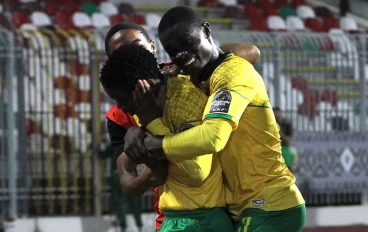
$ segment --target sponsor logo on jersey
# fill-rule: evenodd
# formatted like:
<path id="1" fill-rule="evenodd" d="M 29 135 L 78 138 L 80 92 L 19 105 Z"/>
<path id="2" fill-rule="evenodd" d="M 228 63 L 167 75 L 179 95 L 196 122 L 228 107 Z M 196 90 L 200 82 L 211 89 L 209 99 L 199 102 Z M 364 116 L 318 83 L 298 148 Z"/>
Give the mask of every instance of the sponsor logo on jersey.
<path id="1" fill-rule="evenodd" d="M 253 200 L 253 207 L 263 207 L 264 205 L 264 200 Z"/>

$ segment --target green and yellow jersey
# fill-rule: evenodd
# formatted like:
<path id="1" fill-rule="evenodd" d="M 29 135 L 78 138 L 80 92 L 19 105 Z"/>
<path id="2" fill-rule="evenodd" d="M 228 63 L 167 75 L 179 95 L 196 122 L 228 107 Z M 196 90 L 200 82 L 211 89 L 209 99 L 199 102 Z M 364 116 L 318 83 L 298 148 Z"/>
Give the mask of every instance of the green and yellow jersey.
<path id="1" fill-rule="evenodd" d="M 304 200 L 295 184 L 295 178 L 286 166 L 282 157 L 279 131 L 266 90 L 263 80 L 250 63 L 245 60 L 230 53 L 214 70 L 209 80 L 210 96 L 204 111 L 202 125 L 175 136 L 166 136 L 163 141 L 163 147 L 166 155 L 171 161 L 190 158 L 195 154 L 200 155 L 208 152 L 219 151 L 222 169 L 225 177 L 224 182 L 226 189 L 226 202 L 230 211 L 236 220 L 246 208 L 257 208 L 267 211 L 275 211 L 287 209 L 303 204 Z"/>
<path id="2" fill-rule="evenodd" d="M 168 178 L 164 185 L 159 188 L 160 199 L 159 200 L 159 206 L 160 210 L 193 210 L 201 208 L 208 208 L 221 207 L 225 206 L 225 190 L 222 181 L 222 171 L 218 154 L 208 154 L 177 162 L 171 162 L 169 167 Z M 168 80 L 167 95 L 162 119 L 157 119 L 148 125 L 147 128 L 152 134 L 159 134 L 168 133 L 162 126 L 162 122 L 169 128 L 171 133 L 180 133 L 193 127 L 200 124 L 204 108 L 207 102 L 208 98 L 202 91 L 194 86 L 186 76 L 173 77 Z"/>

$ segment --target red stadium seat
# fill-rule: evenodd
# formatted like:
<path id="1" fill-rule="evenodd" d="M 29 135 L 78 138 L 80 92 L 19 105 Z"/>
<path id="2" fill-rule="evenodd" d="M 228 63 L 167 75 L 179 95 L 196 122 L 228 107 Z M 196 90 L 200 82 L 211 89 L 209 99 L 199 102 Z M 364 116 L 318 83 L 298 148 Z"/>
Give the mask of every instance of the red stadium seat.
<path id="1" fill-rule="evenodd" d="M 296 89 L 304 93 L 306 91 L 309 89 L 309 85 L 307 81 L 307 80 L 302 77 L 293 77 L 292 79 L 291 77 L 291 82 L 292 88 Z"/>
<path id="2" fill-rule="evenodd" d="M 86 75 L 88 74 L 88 70 L 86 65 L 79 62 L 80 61 L 76 61 L 71 64 L 71 74 L 74 75 L 79 76 Z"/>
<path id="3" fill-rule="evenodd" d="M 277 8 L 273 6 L 269 6 L 263 9 L 264 16 L 266 17 L 266 18 L 270 16 L 275 16 L 279 15 L 279 12 Z"/>
<path id="4" fill-rule="evenodd" d="M 50 0 L 45 2 L 45 10 L 47 14 L 51 16 L 52 15 L 56 15 L 61 9 L 61 4 L 59 2 L 55 1 L 50 1 Z"/>
<path id="5" fill-rule="evenodd" d="M 306 27 L 316 32 L 322 32 L 323 30 L 321 22 L 318 19 L 314 18 L 307 18 L 305 21 L 305 27 Z"/>
<path id="6" fill-rule="evenodd" d="M 292 0 L 292 5 L 295 9 L 297 6 L 306 5 L 307 5 L 307 4 L 306 0 Z"/>
<path id="7" fill-rule="evenodd" d="M 288 5 L 290 4 L 289 0 L 274 0 L 274 3 L 275 7 L 279 8 L 279 7 L 283 6 Z"/>
<path id="8" fill-rule="evenodd" d="M 257 6 L 256 6 L 252 4 L 253 5 L 245 5 L 244 8 L 244 16 L 248 18 L 259 17 L 261 17 L 261 13 Z"/>
<path id="9" fill-rule="evenodd" d="M 337 106 L 337 100 L 338 102 L 337 96 L 337 92 L 335 90 L 325 89 L 324 89 L 321 94 L 321 101 L 325 101 L 331 103 L 331 105 L 336 106 Z"/>
<path id="10" fill-rule="evenodd" d="M 30 20 L 29 14 L 28 16 L 25 12 L 17 11 L 13 13 L 13 19 L 14 25 L 18 28 L 20 28 L 23 24 L 30 23 L 31 23 L 31 18 Z"/>
<path id="11" fill-rule="evenodd" d="M 64 12 L 60 11 L 55 15 L 54 21 L 55 25 L 59 26 L 61 29 L 68 30 L 76 29 L 76 26 L 74 26 L 73 22 L 70 15 Z"/>
<path id="12" fill-rule="evenodd" d="M 56 89 L 66 89 L 73 88 L 73 82 L 71 78 L 66 76 L 61 76 L 54 79 L 53 83 L 53 87 Z"/>
<path id="13" fill-rule="evenodd" d="M 225 4 L 221 2 L 220 2 L 217 0 L 200 0 L 199 5 L 199 6 L 206 7 L 218 8 L 222 8 L 225 7 Z"/>
<path id="14" fill-rule="evenodd" d="M 273 3 L 273 1 L 271 0 L 259 0 L 258 2 L 258 6 L 260 9 L 264 9 L 270 7 L 270 6 L 274 6 Z"/>
<path id="15" fill-rule="evenodd" d="M 129 15 L 129 21 L 140 25 L 146 25 L 146 20 L 144 16 L 134 13 L 133 13 Z"/>
<path id="16" fill-rule="evenodd" d="M 111 25 L 113 25 L 123 22 L 127 21 L 126 20 L 121 14 L 116 14 L 118 15 L 114 15 L 110 16 L 110 21 Z"/>
<path id="17" fill-rule="evenodd" d="M 316 107 L 320 101 L 320 95 L 318 91 L 316 90 L 311 89 L 307 89 L 304 93 L 303 98 L 304 99 L 302 104 L 298 106 L 298 113 L 307 116 L 311 119 L 312 119 L 319 114 L 318 113 L 316 109 Z"/>
<path id="18" fill-rule="evenodd" d="M 64 3 L 63 7 L 63 11 L 69 15 L 70 16 L 71 16 L 75 13 L 80 11 L 81 10 L 80 8 L 80 4 L 79 4 L 76 2 L 68 2 Z"/>
<path id="19" fill-rule="evenodd" d="M 268 31 L 268 27 L 266 19 L 261 15 L 259 16 L 254 16 L 250 18 L 250 30 L 261 31 Z"/>
<path id="20" fill-rule="evenodd" d="M 336 18 L 330 17 L 326 17 L 325 19 L 324 17 L 323 27 L 323 31 L 326 31 L 327 32 L 332 29 L 339 29 L 340 27 L 339 23 Z"/>

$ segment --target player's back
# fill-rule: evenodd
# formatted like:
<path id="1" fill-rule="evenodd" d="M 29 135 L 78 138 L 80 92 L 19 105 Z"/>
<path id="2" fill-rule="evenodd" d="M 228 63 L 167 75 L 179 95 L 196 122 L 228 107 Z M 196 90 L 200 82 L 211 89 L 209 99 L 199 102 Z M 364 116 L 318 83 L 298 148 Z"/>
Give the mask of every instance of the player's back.
<path id="1" fill-rule="evenodd" d="M 228 103 L 222 101 L 223 109 L 228 113 L 220 113 L 232 119 L 234 123 L 234 129 L 225 147 L 220 153 L 222 168 L 225 176 L 226 196 L 226 201 L 232 214 L 238 216 L 246 208 L 259 208 L 268 211 L 273 211 L 286 209 L 305 203 L 299 191 L 295 185 L 295 178 L 286 166 L 281 154 L 281 145 L 280 141 L 279 128 L 276 122 L 263 80 L 250 63 L 239 57 L 232 55 L 228 55 L 224 62 L 215 70 L 211 77 L 210 84 L 211 92 L 215 90 L 218 83 L 226 83 L 227 88 L 223 90 L 223 98 L 228 96 Z M 247 106 L 242 114 L 238 109 Z M 221 105 L 221 99 L 216 103 Z M 227 103 L 229 106 L 226 110 Z"/>
<path id="2" fill-rule="evenodd" d="M 212 208 L 225 206 L 224 189 L 222 182 L 222 172 L 218 155 L 209 154 L 192 159 L 176 163 L 170 163 L 168 178 L 166 182 L 160 189 L 160 210 L 192 210 L 200 208 Z M 164 109 L 163 121 L 172 133 L 179 133 L 200 124 L 204 108 L 208 98 L 202 91 L 194 86 L 186 76 L 179 76 L 168 79 L 167 98 Z"/>

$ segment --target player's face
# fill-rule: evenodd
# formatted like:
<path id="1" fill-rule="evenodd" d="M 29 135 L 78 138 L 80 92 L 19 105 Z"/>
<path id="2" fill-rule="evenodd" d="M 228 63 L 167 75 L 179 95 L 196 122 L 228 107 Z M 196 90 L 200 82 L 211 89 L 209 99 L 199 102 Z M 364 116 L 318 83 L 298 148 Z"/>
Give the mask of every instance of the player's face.
<path id="1" fill-rule="evenodd" d="M 119 88 L 104 88 L 105 91 L 110 98 L 116 101 L 117 107 L 126 113 L 133 115 L 136 113 L 133 100 L 133 92 L 125 92 L 123 91 Z"/>
<path id="2" fill-rule="evenodd" d="M 208 25 L 204 25 L 202 28 L 184 27 L 179 24 L 171 28 L 169 28 L 159 35 L 162 44 L 165 50 L 171 58 L 172 62 L 182 69 L 183 73 L 189 75 L 198 75 L 203 67 L 212 59 L 213 53 L 213 49 L 210 38 L 210 33 Z"/>
<path id="3" fill-rule="evenodd" d="M 277 122 L 280 122 L 282 118 L 281 113 L 279 110 L 274 110 L 274 114 Z"/>
<path id="4" fill-rule="evenodd" d="M 114 50 L 118 48 L 123 45 L 132 44 L 137 44 L 142 46 L 154 54 L 155 54 L 156 50 L 155 45 L 153 40 L 149 41 L 147 39 L 140 31 L 133 29 L 125 29 L 119 31 L 113 35 L 109 41 L 108 45 L 109 47 L 109 53 L 112 54 Z"/>

